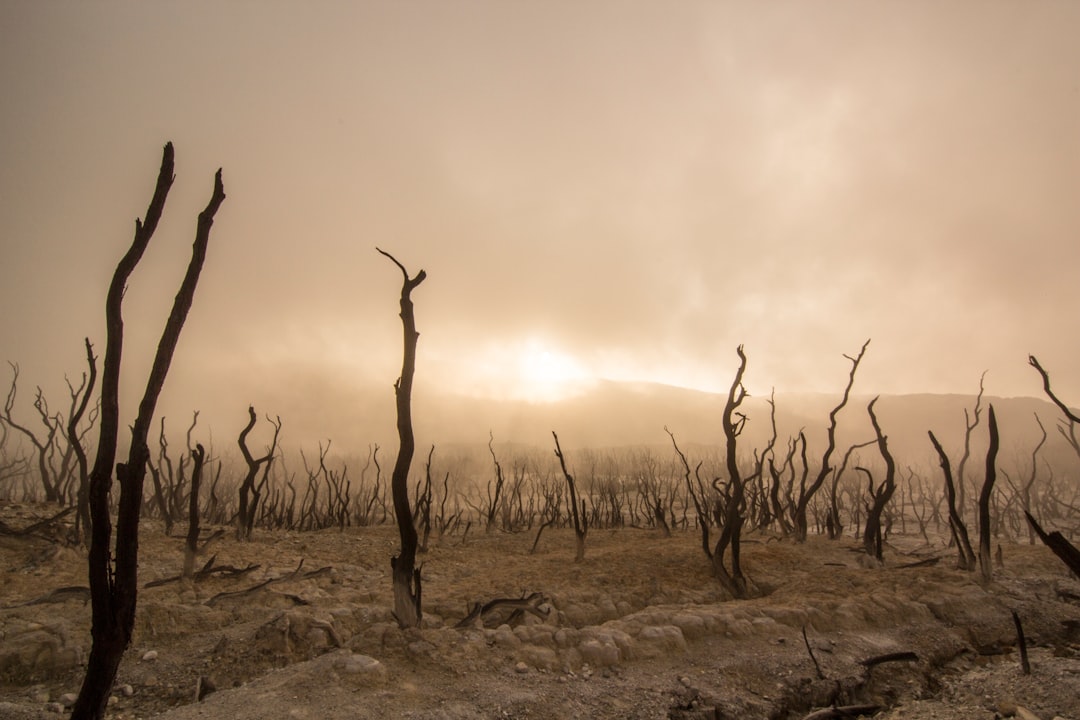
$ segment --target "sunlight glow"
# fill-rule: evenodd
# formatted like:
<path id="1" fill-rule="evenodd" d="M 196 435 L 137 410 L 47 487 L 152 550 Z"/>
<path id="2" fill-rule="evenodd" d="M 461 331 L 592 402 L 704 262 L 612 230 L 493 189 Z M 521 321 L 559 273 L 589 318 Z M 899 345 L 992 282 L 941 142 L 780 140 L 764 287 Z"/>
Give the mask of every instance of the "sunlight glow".
<path id="1" fill-rule="evenodd" d="M 579 395 L 593 385 L 597 377 L 582 361 L 550 342 L 536 335 L 518 339 L 486 343 L 465 358 L 456 351 L 451 357 L 441 352 L 435 362 L 441 366 L 437 373 L 456 379 L 453 390 L 475 396 L 506 400 L 522 400 L 539 403 L 554 402 Z"/>
<path id="2" fill-rule="evenodd" d="M 520 349 L 517 364 L 520 397 L 534 401 L 555 401 L 575 394 L 587 386 L 592 378 L 589 372 L 572 356 L 551 348 L 539 339 L 528 339 Z"/>

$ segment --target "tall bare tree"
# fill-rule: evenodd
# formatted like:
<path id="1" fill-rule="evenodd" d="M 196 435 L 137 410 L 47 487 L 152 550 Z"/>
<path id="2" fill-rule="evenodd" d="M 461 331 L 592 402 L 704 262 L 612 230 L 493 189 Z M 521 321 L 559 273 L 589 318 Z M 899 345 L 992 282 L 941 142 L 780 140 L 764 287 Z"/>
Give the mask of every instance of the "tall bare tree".
<path id="1" fill-rule="evenodd" d="M 115 555 L 112 551 L 112 528 L 108 499 L 118 442 L 120 365 L 123 340 L 122 302 L 127 280 L 141 259 L 158 224 L 173 178 L 174 156 L 172 143 L 165 146 L 155 191 L 143 222 L 136 219 L 134 241 L 116 267 L 106 298 L 106 348 L 102 371 L 102 406 L 98 445 L 89 485 L 89 504 L 92 527 L 88 564 L 92 609 L 92 643 L 83 684 L 71 711 L 73 720 L 99 720 L 103 718 L 120 661 L 131 640 L 137 600 L 138 532 L 144 478 L 149 457 L 147 438 L 150 425 L 180 334 L 190 308 L 205 258 L 211 228 L 217 211 L 225 197 L 220 168 L 216 175 L 211 200 L 199 216 L 192 256 L 161 337 L 134 425 L 127 462 L 116 466 L 116 477 L 120 486 Z"/>
<path id="2" fill-rule="evenodd" d="M 401 628 L 418 627 L 421 619 L 421 583 L 420 570 L 415 567 L 418 539 L 408 495 L 408 478 L 415 447 L 411 410 L 411 397 L 415 367 L 418 336 L 411 293 L 427 276 L 423 269 L 411 278 L 405 267 L 391 254 L 377 248 L 378 252 L 392 261 L 403 274 L 403 283 L 400 296 L 400 315 L 403 326 L 403 361 L 401 374 L 394 385 L 396 402 L 399 451 L 391 477 L 391 489 L 395 514 L 400 534 L 401 550 L 399 555 L 391 558 L 393 579 L 394 615 Z"/>
<path id="3" fill-rule="evenodd" d="M 957 505 L 957 493 L 952 474 L 950 461 L 942 446 L 932 431 L 927 432 L 934 448 L 938 455 L 944 478 L 951 533 L 958 550 L 958 568 L 962 570 L 973 571 L 976 563 L 975 556 L 967 529 Z"/>
<path id="4" fill-rule="evenodd" d="M 91 395 L 96 384 L 97 372 L 96 358 L 89 338 L 84 338 L 89 374 L 88 379 L 79 404 L 70 415 L 67 430 L 69 443 L 76 456 L 79 482 L 76 495 L 76 533 L 78 540 L 88 546 L 90 541 L 90 530 L 91 526 L 88 501 L 89 485 L 89 469 L 87 456 L 82 444 L 82 438 L 78 430 L 78 425 L 86 410 Z"/>
<path id="5" fill-rule="evenodd" d="M 996 478 L 996 458 L 999 447 L 999 436 L 994 407 L 990 403 L 988 411 L 989 443 L 988 447 L 984 480 L 978 503 L 979 528 L 980 532 L 979 545 L 979 564 L 982 581 L 988 583 L 991 579 L 993 570 L 990 546 L 991 542 L 990 511 L 990 501 Z"/>
<path id="6" fill-rule="evenodd" d="M 1029 364 L 1039 372 L 1043 382 L 1044 392 L 1061 411 L 1068 423 L 1059 424 L 1058 431 L 1069 444 L 1080 459 L 1080 439 L 1076 436 L 1080 425 L 1080 416 L 1070 409 L 1066 403 L 1059 399 L 1052 389 L 1049 374 L 1041 365 L 1034 355 L 1029 355 Z"/>
<path id="7" fill-rule="evenodd" d="M 838 413 L 847 405 L 858 367 L 870 342 L 869 338 L 864 344 L 856 357 L 844 355 L 851 363 L 848 381 L 841 400 L 832 410 L 829 414 L 829 425 L 827 431 L 827 445 L 822 457 L 821 463 L 817 477 L 810 486 L 801 488 L 799 496 L 795 504 L 793 515 L 794 533 L 796 542 L 805 542 L 808 532 L 807 511 L 810 501 L 821 487 L 831 471 L 830 459 L 835 449 L 835 439 Z"/>
<path id="8" fill-rule="evenodd" d="M 13 375 L 10 388 L 3 409 L 2 421 L 28 438 L 37 451 L 40 480 L 45 493 L 45 501 L 55 503 L 62 503 L 63 499 L 59 490 L 59 484 L 49 463 L 49 458 L 54 448 L 55 437 L 60 426 L 58 419 L 51 416 L 43 392 L 39 386 L 36 390 L 34 406 L 45 429 L 45 434 L 41 437 L 31 429 L 15 421 L 12 412 L 17 393 L 17 384 L 20 371 L 18 364 L 9 362 Z"/>
<path id="9" fill-rule="evenodd" d="M 745 518 L 745 486 L 737 458 L 737 439 L 745 426 L 746 418 L 738 409 L 747 395 L 742 379 L 748 362 L 742 345 L 738 345 L 737 352 L 740 363 L 730 388 L 722 415 L 722 426 L 726 443 L 725 462 L 728 478 L 726 486 L 721 488 L 718 483 L 714 483 L 720 495 L 717 514 L 723 521 L 719 537 L 712 553 L 713 570 L 723 586 L 736 598 L 746 597 L 748 593 L 747 582 L 741 568 L 741 531 Z M 730 569 L 725 564 L 725 557 L 730 550 Z"/>
<path id="10" fill-rule="evenodd" d="M 556 447 L 555 452 L 568 487 L 568 503 L 570 507 L 570 515 L 573 519 L 576 541 L 575 563 L 583 562 L 585 555 L 585 544 L 589 526 L 588 517 L 585 511 L 585 500 L 578 498 L 576 484 L 574 478 L 568 470 L 564 456 L 556 432 L 552 431 Z"/>
<path id="11" fill-rule="evenodd" d="M 864 549 L 868 556 L 875 559 L 879 563 L 883 562 L 882 546 L 881 517 L 885 507 L 895 492 L 895 463 L 887 443 L 887 437 L 883 434 L 877 417 L 873 409 L 879 397 L 875 397 L 869 404 L 867 409 L 875 434 L 878 448 L 885 462 L 886 468 L 885 478 L 879 486 L 875 487 L 871 476 L 869 489 L 872 502 L 864 529 Z M 859 468 L 869 476 L 869 471 Z"/>
<path id="12" fill-rule="evenodd" d="M 256 414 L 253 406 L 248 406 L 249 421 L 238 437 L 238 445 L 247 466 L 247 471 L 239 489 L 239 510 L 237 518 L 236 533 L 238 541 L 250 539 L 262 491 L 266 484 L 275 455 L 282 422 L 279 415 L 275 420 L 266 419 L 274 426 L 273 440 L 265 455 L 255 459 L 247 446 L 246 439 L 256 423 Z M 263 478 L 257 487 L 255 481 L 261 467 L 263 471 Z"/>

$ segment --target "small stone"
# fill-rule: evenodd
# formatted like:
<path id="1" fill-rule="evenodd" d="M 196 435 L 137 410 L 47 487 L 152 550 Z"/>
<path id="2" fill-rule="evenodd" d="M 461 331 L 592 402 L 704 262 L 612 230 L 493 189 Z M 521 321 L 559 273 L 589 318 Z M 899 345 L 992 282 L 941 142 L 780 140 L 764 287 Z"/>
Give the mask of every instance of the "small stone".
<path id="1" fill-rule="evenodd" d="M 107 706 L 113 706 L 119 702 L 119 698 L 115 695 L 110 695 L 107 701 Z"/>
<path id="2" fill-rule="evenodd" d="M 519 661 L 514 668 L 515 672 L 522 674 L 528 673 L 529 667 L 525 662 Z"/>
<path id="3" fill-rule="evenodd" d="M 124 684 L 117 687 L 123 696 L 128 697 L 132 697 L 134 694 L 134 687 L 130 684 Z"/>
<path id="4" fill-rule="evenodd" d="M 685 676 L 683 676 L 679 678 L 679 682 L 683 685 L 688 688 L 691 686 L 691 682 L 689 678 Z"/>
<path id="5" fill-rule="evenodd" d="M 74 693 L 66 693 L 61 695 L 59 699 L 60 704 L 65 708 L 69 708 L 73 706 L 77 699 L 77 695 Z"/>
<path id="6" fill-rule="evenodd" d="M 57 714 L 63 714 L 65 708 L 61 703 L 57 702 L 53 702 L 45 704 L 45 711 L 50 713 Z"/>
<path id="7" fill-rule="evenodd" d="M 156 661 L 158 657 L 158 652 L 155 650 L 150 650 L 142 655 L 141 660 L 145 662 L 149 662 Z"/>

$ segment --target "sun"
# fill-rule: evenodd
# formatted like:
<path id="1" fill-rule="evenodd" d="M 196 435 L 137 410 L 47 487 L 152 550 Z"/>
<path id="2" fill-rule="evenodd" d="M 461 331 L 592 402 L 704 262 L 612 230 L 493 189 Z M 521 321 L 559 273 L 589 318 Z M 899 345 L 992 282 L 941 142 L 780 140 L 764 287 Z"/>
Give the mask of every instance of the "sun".
<path id="1" fill-rule="evenodd" d="M 529 338 L 523 342 L 517 350 L 517 375 L 514 394 L 526 400 L 544 402 L 553 402 L 578 394 L 590 384 L 593 378 L 586 368 L 571 355 L 538 338 Z"/>

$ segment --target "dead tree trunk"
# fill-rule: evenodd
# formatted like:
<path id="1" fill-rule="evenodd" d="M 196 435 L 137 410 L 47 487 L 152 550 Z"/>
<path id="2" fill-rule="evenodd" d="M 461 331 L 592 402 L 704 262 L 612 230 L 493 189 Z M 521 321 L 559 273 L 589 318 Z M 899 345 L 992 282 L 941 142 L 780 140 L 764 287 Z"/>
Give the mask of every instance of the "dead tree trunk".
<path id="1" fill-rule="evenodd" d="M 793 513 L 794 535 L 797 542 L 805 542 L 808 534 L 807 509 L 812 498 L 820 488 L 832 470 L 829 462 L 832 454 L 835 450 L 835 439 L 838 413 L 844 408 L 848 401 L 858 367 L 870 342 L 869 338 L 862 347 L 858 355 L 854 358 L 844 355 L 852 364 L 847 384 L 840 402 L 829 414 L 829 426 L 827 432 L 827 447 L 823 454 L 819 472 L 814 482 L 807 488 L 801 489 Z"/>
<path id="2" fill-rule="evenodd" d="M 85 412 L 90 397 L 96 384 L 97 372 L 96 360 L 89 338 L 84 338 L 89 369 L 89 378 L 79 406 L 69 419 L 67 431 L 69 443 L 76 456 L 79 475 L 79 483 L 76 495 L 76 535 L 80 543 L 88 546 L 90 541 L 90 518 L 88 502 L 89 482 L 89 471 L 88 460 L 78 430 L 78 425 Z"/>
<path id="3" fill-rule="evenodd" d="M 418 539 L 408 495 L 408 477 L 415 446 L 411 417 L 411 396 L 418 338 L 411 293 L 427 276 L 423 269 L 412 279 L 403 265 L 389 253 L 377 248 L 378 252 L 392 261 L 402 271 L 403 281 L 400 298 L 400 315 L 403 325 L 403 362 L 401 374 L 394 386 L 396 403 L 399 450 L 392 475 L 391 486 L 394 509 L 401 541 L 401 553 L 391 559 L 393 579 L 394 615 L 401 628 L 418 627 L 421 619 L 421 572 L 415 567 Z"/>
<path id="4" fill-rule="evenodd" d="M 493 497 L 491 494 L 489 485 L 488 507 L 486 511 L 486 525 L 485 529 L 487 533 L 493 532 L 494 524 L 494 519 L 499 507 L 500 498 L 504 483 L 504 475 L 500 464 L 493 448 L 493 433 L 489 431 L 489 438 L 488 449 L 493 461 L 496 474 L 496 480 Z"/>
<path id="5" fill-rule="evenodd" d="M 963 451 L 957 466 L 956 479 L 957 505 L 959 515 L 962 519 L 966 510 L 966 491 L 965 470 L 967 461 L 970 456 L 970 443 L 972 434 L 979 424 L 982 410 L 982 401 L 984 393 L 984 384 L 986 372 L 984 371 L 980 377 L 980 384 L 974 407 L 970 415 L 966 408 L 964 409 L 965 421 L 965 430 Z M 974 560 L 971 569 L 974 570 Z"/>
<path id="6" fill-rule="evenodd" d="M 957 494 L 951 471 L 951 466 L 947 455 L 932 431 L 928 431 L 929 437 L 937 453 L 944 476 L 951 532 L 958 549 L 958 568 L 967 571 L 974 571 L 976 563 L 973 549 L 970 542 L 969 534 L 957 507 Z"/>
<path id="7" fill-rule="evenodd" d="M 1029 524 L 1045 545 L 1049 548 L 1059 557 L 1078 579 L 1080 579 L 1080 550 L 1073 546 L 1059 531 L 1046 532 L 1039 524 L 1031 514 L 1025 511 L 1025 515 Z"/>
<path id="8" fill-rule="evenodd" d="M 722 427 L 726 442 L 726 467 L 729 478 L 726 493 L 722 493 L 717 515 L 723 518 L 723 525 L 712 555 L 714 571 L 723 586 L 736 598 L 747 597 L 747 583 L 741 569 L 741 531 L 744 520 L 744 483 L 737 461 L 737 440 L 745 424 L 746 416 L 737 411 L 747 394 L 741 381 L 748 361 L 741 344 L 737 349 L 740 363 L 730 389 L 722 416 Z M 725 556 L 730 548 L 730 570 L 725 564 Z"/>
<path id="9" fill-rule="evenodd" d="M 982 581 L 987 584 L 991 581 L 993 569 L 991 553 L 990 502 L 996 477 L 996 457 L 999 446 L 999 440 L 998 429 L 993 404 L 988 406 L 989 445 L 987 453 L 985 477 L 979 499 L 979 527 L 980 531 L 979 548 L 979 563 Z"/>
<path id="10" fill-rule="evenodd" d="M 264 486 L 276 452 L 276 447 L 282 423 L 279 416 L 276 422 L 270 421 L 275 428 L 272 442 L 265 455 L 257 459 L 253 457 L 246 443 L 246 439 L 256 422 L 256 414 L 253 406 L 249 406 L 249 421 L 238 437 L 238 444 L 247 467 L 247 472 L 239 490 L 239 509 L 237 517 L 236 535 L 238 540 L 250 540 L 257 511 L 262 486 Z M 264 468 L 263 481 L 257 489 L 255 483 L 260 467 Z"/>
<path id="11" fill-rule="evenodd" d="M 578 498 L 574 478 L 568 471 L 556 432 L 552 431 L 553 436 L 556 447 L 555 453 L 560 463 L 561 469 L 568 486 L 569 494 L 568 502 L 571 508 L 571 515 L 574 525 L 576 541 L 575 564 L 584 561 L 585 551 L 585 543 L 588 530 L 588 518 L 585 511 L 585 499 L 580 500 L 580 513 L 578 507 Z"/>
<path id="12" fill-rule="evenodd" d="M 59 479 L 54 479 L 49 463 L 49 458 L 53 451 L 56 432 L 58 427 L 50 418 L 47 405 L 40 387 L 37 388 L 34 406 L 41 418 L 47 433 L 44 440 L 40 439 L 32 430 L 16 422 L 12 416 L 12 409 L 16 398 L 19 369 L 18 364 L 9 362 L 13 375 L 10 389 L 3 410 L 2 420 L 10 427 L 18 431 L 28 438 L 37 451 L 40 480 L 45 493 L 45 501 L 51 503 L 63 503 L 59 488 Z"/>
<path id="13" fill-rule="evenodd" d="M 86 674 L 72 713 L 73 720 L 96 720 L 103 719 L 120 660 L 130 641 L 134 623 L 137 598 L 138 529 L 144 477 L 149 456 L 147 434 L 187 313 L 191 306 L 203 263 L 215 214 L 225 198 L 220 170 L 216 173 L 213 194 L 207 206 L 199 216 L 192 257 L 163 332 L 133 429 L 128 461 L 115 467 L 120 489 L 115 558 L 110 558 L 112 531 L 108 499 L 118 439 L 120 364 L 123 338 L 122 301 L 127 280 L 139 262 L 155 230 L 173 179 L 173 148 L 171 142 L 165 146 L 156 188 L 143 223 L 137 220 L 134 241 L 117 266 L 106 298 L 106 324 L 107 340 L 102 375 L 102 405 L 99 443 L 90 479 L 89 502 L 92 527 L 88 564 L 92 606 L 92 642 Z"/>
<path id="14" fill-rule="evenodd" d="M 1041 365 L 1035 356 L 1031 355 L 1028 363 L 1037 370 L 1043 381 L 1044 391 L 1049 398 L 1062 412 L 1068 422 L 1067 427 L 1059 424 L 1058 429 L 1063 438 L 1070 444 L 1076 454 L 1080 459 L 1080 440 L 1077 436 L 1077 429 L 1080 424 L 1080 417 L 1075 413 L 1052 391 L 1049 374 Z"/>
<path id="15" fill-rule="evenodd" d="M 192 452 L 193 464 L 189 502 L 188 522 L 188 531 L 186 536 L 184 560 L 182 573 L 185 578 L 191 578 L 198 549 L 198 541 L 200 528 L 199 495 L 205 458 L 205 450 L 201 444 L 197 444 Z"/>
<path id="16" fill-rule="evenodd" d="M 881 517 L 886 506 L 895 491 L 895 463 L 887 444 L 887 438 L 882 432 L 877 418 L 874 412 L 874 406 L 878 399 L 876 396 L 869 404 L 867 408 L 876 437 L 878 448 L 886 464 L 886 476 L 875 490 L 872 479 L 870 483 L 870 493 L 873 501 L 869 511 L 864 529 L 864 548 L 867 554 L 879 563 L 883 562 L 882 546 Z"/>

